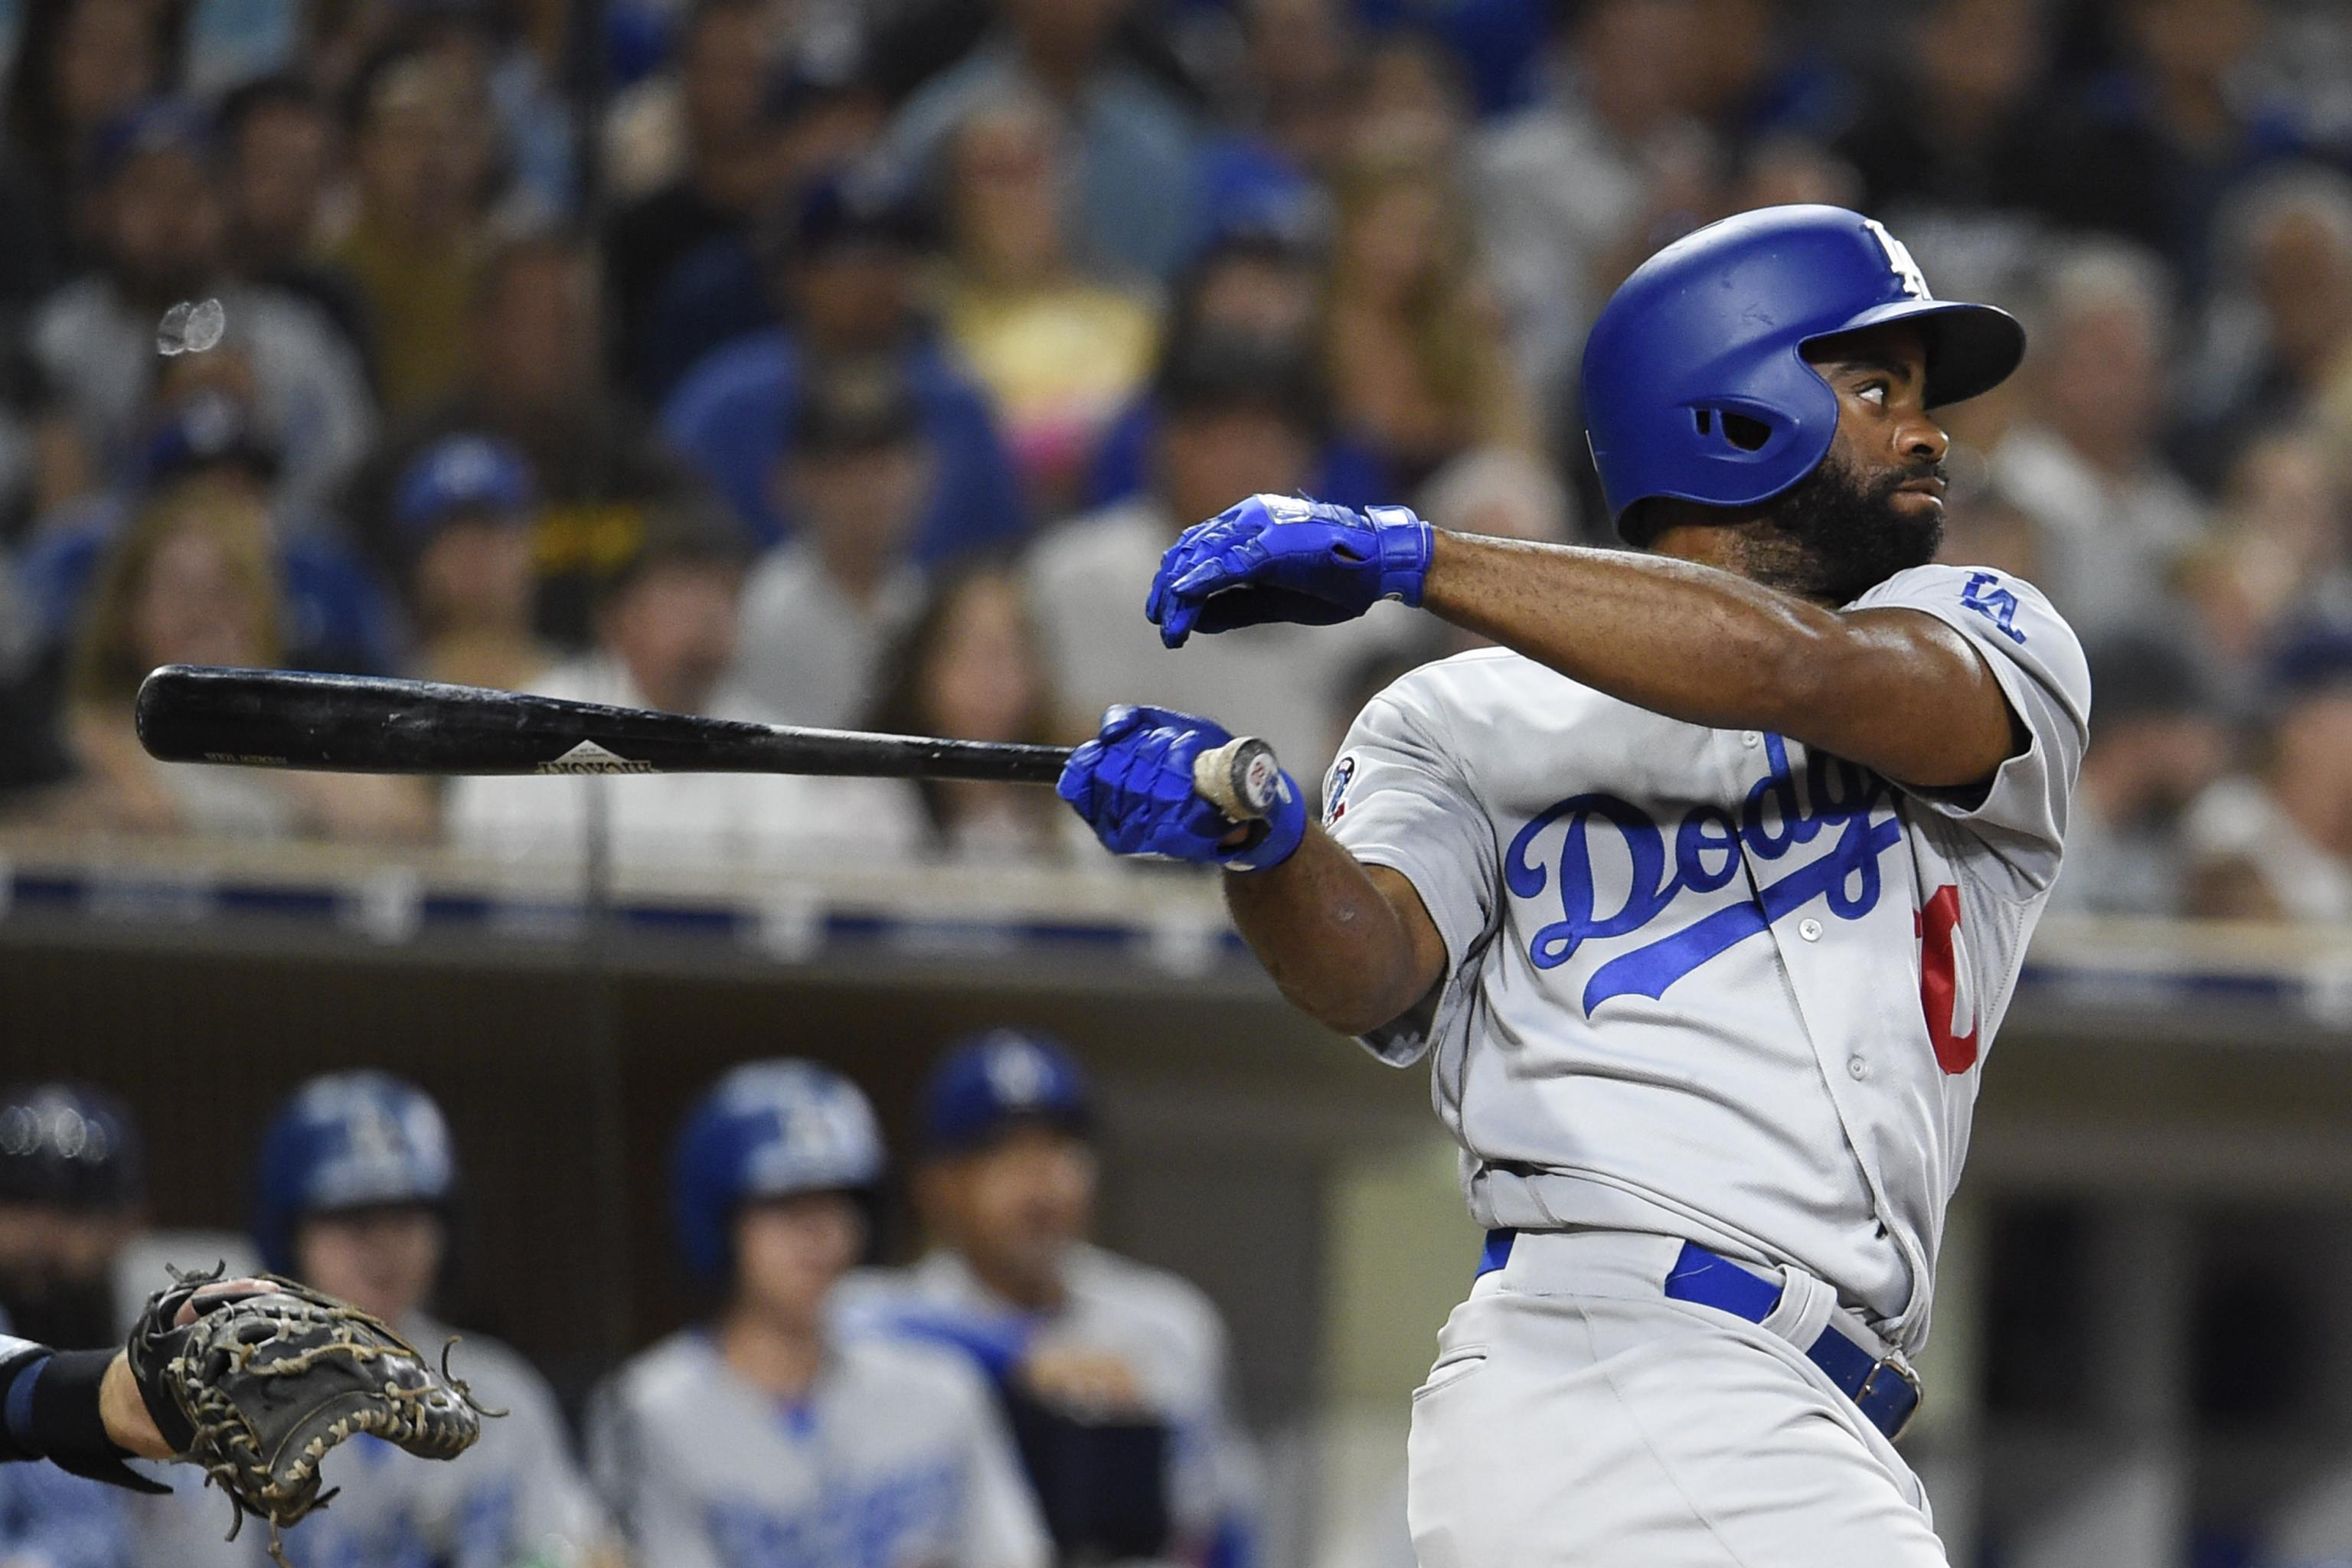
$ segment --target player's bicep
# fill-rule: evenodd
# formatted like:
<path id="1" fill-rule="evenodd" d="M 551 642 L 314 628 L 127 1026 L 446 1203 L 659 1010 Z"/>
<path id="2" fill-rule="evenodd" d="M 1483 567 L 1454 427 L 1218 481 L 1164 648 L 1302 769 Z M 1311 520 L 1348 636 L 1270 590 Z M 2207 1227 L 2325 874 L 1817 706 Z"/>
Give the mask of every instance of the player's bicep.
<path id="1" fill-rule="evenodd" d="M 1820 734 L 1803 733 L 1811 725 L 1792 726 L 1792 734 L 1916 790 L 1963 792 L 1985 786 L 2006 762 L 2031 745 L 2030 732 L 2012 707 L 1986 656 L 1949 624 L 1923 610 L 1902 606 L 1856 610 L 1846 615 L 1852 643 L 1807 704 L 1819 714 Z"/>

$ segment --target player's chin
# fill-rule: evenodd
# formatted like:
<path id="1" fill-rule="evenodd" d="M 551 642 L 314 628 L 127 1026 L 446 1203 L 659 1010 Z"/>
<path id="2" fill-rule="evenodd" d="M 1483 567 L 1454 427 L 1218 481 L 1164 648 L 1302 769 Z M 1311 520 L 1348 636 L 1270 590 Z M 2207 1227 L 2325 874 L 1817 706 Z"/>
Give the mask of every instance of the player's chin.
<path id="1" fill-rule="evenodd" d="M 1901 518 L 1916 522 L 1941 522 L 1945 514 L 1945 500 L 1940 491 L 1922 486 L 1906 485 L 1895 490 L 1889 498 L 1889 505 Z"/>

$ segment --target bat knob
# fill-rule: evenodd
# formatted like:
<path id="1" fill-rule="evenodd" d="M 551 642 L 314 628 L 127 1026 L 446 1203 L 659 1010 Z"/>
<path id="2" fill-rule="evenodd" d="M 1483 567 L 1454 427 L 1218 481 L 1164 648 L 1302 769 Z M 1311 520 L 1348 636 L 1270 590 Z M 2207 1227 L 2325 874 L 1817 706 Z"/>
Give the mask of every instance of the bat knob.
<path id="1" fill-rule="evenodd" d="M 1255 737 L 1241 737 L 1196 755 L 1193 763 L 1194 790 L 1234 822 L 1256 821 L 1270 816 L 1278 803 L 1283 772 L 1271 746 Z"/>

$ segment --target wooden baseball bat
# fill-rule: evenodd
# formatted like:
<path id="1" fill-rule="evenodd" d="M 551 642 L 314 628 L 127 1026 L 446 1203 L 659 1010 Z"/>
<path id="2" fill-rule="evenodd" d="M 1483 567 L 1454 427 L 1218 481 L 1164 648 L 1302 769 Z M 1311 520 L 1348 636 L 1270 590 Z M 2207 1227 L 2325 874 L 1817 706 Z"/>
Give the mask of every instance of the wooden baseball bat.
<path id="1" fill-rule="evenodd" d="M 370 773 L 481 775 L 693 773 L 764 773 L 1053 784 L 1071 753 L 1069 748 L 760 724 L 433 682 L 172 664 L 149 674 L 134 706 L 138 734 L 148 753 L 162 761 Z M 1244 736 L 1195 757 L 1195 788 L 1236 822 L 1263 817 L 1273 809 L 1280 769 L 1265 742 Z"/>

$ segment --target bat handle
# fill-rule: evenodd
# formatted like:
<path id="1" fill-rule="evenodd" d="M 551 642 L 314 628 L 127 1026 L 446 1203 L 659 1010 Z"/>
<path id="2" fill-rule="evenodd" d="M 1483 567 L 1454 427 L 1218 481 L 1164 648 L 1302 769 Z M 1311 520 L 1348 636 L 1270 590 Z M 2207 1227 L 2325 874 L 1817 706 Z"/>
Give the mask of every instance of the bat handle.
<path id="1" fill-rule="evenodd" d="M 1272 747 L 1263 741 L 1253 737 L 1240 737 L 1194 756 L 1193 783 L 1195 791 L 1236 823 L 1261 820 L 1270 816 L 1277 804 L 1282 771 Z"/>

